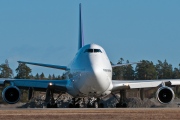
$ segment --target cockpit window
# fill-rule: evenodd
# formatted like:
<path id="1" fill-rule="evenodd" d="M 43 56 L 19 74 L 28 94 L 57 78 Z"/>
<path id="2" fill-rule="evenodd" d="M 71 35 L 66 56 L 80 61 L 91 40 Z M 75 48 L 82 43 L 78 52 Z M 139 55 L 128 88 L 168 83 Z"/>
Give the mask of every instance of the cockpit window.
<path id="1" fill-rule="evenodd" d="M 92 53 L 93 51 L 93 49 L 87 49 L 83 52 L 88 52 Z"/>
<path id="2" fill-rule="evenodd" d="M 101 52 L 101 53 L 103 52 L 99 49 L 94 49 L 95 54 L 97 52 Z"/>
<path id="3" fill-rule="evenodd" d="M 99 49 L 87 49 L 83 52 L 94 53 L 92 52 L 97 53 L 99 53 L 97 52 L 101 53 L 103 52 Z"/>

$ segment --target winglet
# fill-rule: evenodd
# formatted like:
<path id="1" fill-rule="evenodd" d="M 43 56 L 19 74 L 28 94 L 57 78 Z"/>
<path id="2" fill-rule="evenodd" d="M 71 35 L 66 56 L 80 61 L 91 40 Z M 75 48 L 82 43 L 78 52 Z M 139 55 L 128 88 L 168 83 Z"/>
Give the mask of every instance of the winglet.
<path id="1" fill-rule="evenodd" d="M 78 49 L 82 48 L 84 45 L 84 41 L 83 28 L 82 20 L 81 13 L 81 2 L 79 5 L 79 38 Z"/>

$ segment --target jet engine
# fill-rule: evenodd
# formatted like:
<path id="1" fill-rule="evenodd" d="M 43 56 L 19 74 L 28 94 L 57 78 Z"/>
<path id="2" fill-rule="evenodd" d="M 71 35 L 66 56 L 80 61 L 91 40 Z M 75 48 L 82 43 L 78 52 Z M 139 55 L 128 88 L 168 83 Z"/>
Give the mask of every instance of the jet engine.
<path id="1" fill-rule="evenodd" d="M 10 104 L 14 104 L 18 102 L 20 99 L 21 93 L 18 87 L 14 86 L 9 86 L 5 88 L 2 92 L 2 97 L 4 101 Z"/>
<path id="2" fill-rule="evenodd" d="M 162 87 L 161 87 L 157 90 L 156 95 L 157 100 L 161 103 L 163 104 L 167 104 L 174 100 L 175 94 L 174 96 L 174 92 L 170 87 L 164 86 Z"/>

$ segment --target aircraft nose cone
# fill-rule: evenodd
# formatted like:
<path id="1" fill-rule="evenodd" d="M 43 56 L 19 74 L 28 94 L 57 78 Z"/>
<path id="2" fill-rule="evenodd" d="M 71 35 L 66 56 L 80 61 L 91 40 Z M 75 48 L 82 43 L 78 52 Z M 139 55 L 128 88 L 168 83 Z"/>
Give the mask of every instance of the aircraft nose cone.
<path id="1" fill-rule="evenodd" d="M 89 84 L 93 89 L 94 87 L 94 91 L 95 89 L 97 93 L 99 92 L 103 92 L 107 90 L 110 84 L 110 82 L 107 74 L 105 74 L 105 73 L 101 67 L 96 64 L 95 63 L 92 67 L 92 70 L 90 71 L 91 77 L 90 81 L 92 82 Z"/>
<path id="2" fill-rule="evenodd" d="M 84 70 L 84 74 L 81 75 L 81 82 L 77 82 L 82 84 L 76 84 L 77 87 L 81 93 L 92 96 L 99 96 L 103 94 L 101 93 L 103 93 L 109 88 L 110 84 L 110 79 L 108 75 L 107 73 L 106 75 L 106 71 L 105 73 L 102 68 L 96 64 L 96 66 L 94 63 L 94 65 L 88 68 L 86 68 L 85 72 Z"/>

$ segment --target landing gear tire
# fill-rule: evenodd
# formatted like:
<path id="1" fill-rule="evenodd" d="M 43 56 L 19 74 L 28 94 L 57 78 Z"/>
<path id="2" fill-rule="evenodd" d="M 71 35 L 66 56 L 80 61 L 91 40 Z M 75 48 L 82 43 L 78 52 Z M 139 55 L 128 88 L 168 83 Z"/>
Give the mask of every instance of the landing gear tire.
<path id="1" fill-rule="evenodd" d="M 127 108 L 127 103 L 121 103 L 123 104 L 117 103 L 116 106 L 116 108 Z"/>
<path id="2" fill-rule="evenodd" d="M 127 103 L 122 103 L 122 108 L 127 108 Z"/>
<path id="3" fill-rule="evenodd" d="M 56 102 L 53 106 L 52 104 L 52 108 L 57 108 L 57 104 Z"/>
<path id="4" fill-rule="evenodd" d="M 87 104 L 87 108 L 91 108 L 93 107 L 89 104 Z"/>
<path id="5" fill-rule="evenodd" d="M 69 108 L 73 108 L 73 104 L 71 102 L 69 105 Z"/>
<path id="6" fill-rule="evenodd" d="M 75 107 L 76 108 L 80 108 L 80 104 L 76 104 Z"/>
<path id="7" fill-rule="evenodd" d="M 69 104 L 69 108 L 80 108 L 80 106 L 79 102 L 81 99 L 80 98 L 76 99 L 77 98 L 72 98 L 72 103 Z"/>
<path id="8" fill-rule="evenodd" d="M 104 104 L 102 103 L 100 103 L 101 98 L 100 100 L 100 98 L 96 98 L 92 97 L 93 98 L 89 98 L 89 100 L 87 104 L 87 108 L 104 108 Z"/>
<path id="9" fill-rule="evenodd" d="M 120 103 L 117 103 L 116 106 L 116 108 L 120 108 L 121 107 Z"/>
<path id="10" fill-rule="evenodd" d="M 57 108 L 57 103 L 56 103 L 53 105 L 52 106 L 49 102 L 47 105 L 47 108 Z"/>
<path id="11" fill-rule="evenodd" d="M 99 108 L 104 108 L 104 104 L 102 103 L 100 103 L 99 106 Z"/>
<path id="12" fill-rule="evenodd" d="M 51 106 L 49 102 L 47 105 L 47 108 L 51 108 Z"/>

